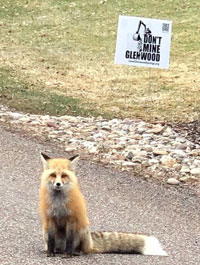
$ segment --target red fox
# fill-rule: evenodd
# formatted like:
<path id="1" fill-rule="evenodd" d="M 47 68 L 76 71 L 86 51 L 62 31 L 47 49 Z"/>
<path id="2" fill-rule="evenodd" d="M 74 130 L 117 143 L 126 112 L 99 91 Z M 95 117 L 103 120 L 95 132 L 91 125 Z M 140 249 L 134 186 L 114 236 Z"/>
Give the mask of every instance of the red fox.
<path id="1" fill-rule="evenodd" d="M 75 174 L 75 167 L 79 157 L 75 156 L 69 159 L 57 158 L 51 158 L 46 155 L 41 153 L 44 169 L 41 179 L 40 194 L 40 209 L 43 226 L 43 232 L 45 244 L 45 249 L 47 252 L 47 256 L 55 256 L 55 252 L 65 253 L 70 256 L 83 253 L 85 254 L 92 253 L 132 253 L 148 255 L 159 255 L 166 256 L 167 254 L 163 249 L 157 238 L 140 234 L 116 232 L 90 232 L 85 200 L 80 190 L 77 178 Z"/>

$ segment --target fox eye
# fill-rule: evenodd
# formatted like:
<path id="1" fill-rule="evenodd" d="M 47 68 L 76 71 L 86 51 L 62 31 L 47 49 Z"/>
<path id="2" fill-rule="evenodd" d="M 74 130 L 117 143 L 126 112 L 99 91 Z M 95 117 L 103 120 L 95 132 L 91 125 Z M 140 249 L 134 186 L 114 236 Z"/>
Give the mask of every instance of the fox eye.
<path id="1" fill-rule="evenodd" d="M 54 173 L 53 173 L 49 175 L 53 178 L 56 178 L 56 174 Z"/>
<path id="2" fill-rule="evenodd" d="M 63 178 L 67 178 L 68 176 L 68 175 L 64 173 L 60 176 Z"/>

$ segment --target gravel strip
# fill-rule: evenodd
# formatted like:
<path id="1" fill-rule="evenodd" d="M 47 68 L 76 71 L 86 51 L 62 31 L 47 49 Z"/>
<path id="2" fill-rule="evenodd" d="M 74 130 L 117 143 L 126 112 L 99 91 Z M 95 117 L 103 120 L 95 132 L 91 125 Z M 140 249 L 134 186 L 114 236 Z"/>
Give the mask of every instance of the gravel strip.
<path id="1" fill-rule="evenodd" d="M 190 184 L 195 185 L 199 183 L 200 177 L 200 145 L 187 139 L 185 134 L 181 134 L 177 126 L 175 129 L 163 123 L 159 123 L 153 124 L 138 120 L 127 119 L 123 120 L 118 119 L 106 120 L 101 117 L 97 118 L 90 118 L 67 116 L 58 117 L 46 115 L 33 115 L 13 112 L 4 106 L 0 106 L 0 121 L 8 123 L 14 128 L 21 129 L 26 132 L 28 132 L 35 136 L 44 137 L 49 140 L 57 142 L 62 146 L 66 152 L 79 152 L 84 158 L 88 157 L 105 165 L 109 165 L 122 171 L 139 172 L 143 177 L 147 178 L 152 177 L 161 179 L 172 185 L 177 185 L 181 182 L 185 184 Z"/>

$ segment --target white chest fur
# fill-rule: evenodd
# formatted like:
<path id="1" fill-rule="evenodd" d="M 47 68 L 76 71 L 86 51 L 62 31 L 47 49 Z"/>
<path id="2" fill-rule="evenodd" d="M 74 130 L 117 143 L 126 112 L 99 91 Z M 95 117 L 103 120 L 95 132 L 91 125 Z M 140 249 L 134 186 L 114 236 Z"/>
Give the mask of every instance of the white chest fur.
<path id="1" fill-rule="evenodd" d="M 68 208 L 67 210 L 67 192 L 62 190 L 61 191 L 51 190 L 49 194 L 49 214 L 50 216 L 56 218 L 60 218 L 58 219 L 68 216 L 70 213 Z"/>

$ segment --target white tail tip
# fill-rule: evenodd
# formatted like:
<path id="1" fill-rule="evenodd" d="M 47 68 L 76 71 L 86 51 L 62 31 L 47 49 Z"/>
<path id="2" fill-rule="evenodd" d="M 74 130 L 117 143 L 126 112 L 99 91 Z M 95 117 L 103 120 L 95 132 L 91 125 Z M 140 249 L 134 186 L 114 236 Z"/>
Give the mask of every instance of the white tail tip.
<path id="1" fill-rule="evenodd" d="M 164 251 L 159 241 L 156 237 L 152 236 L 150 236 L 145 239 L 145 245 L 143 250 L 143 254 L 146 255 L 155 255 L 164 256 L 168 256 L 167 252 Z"/>

